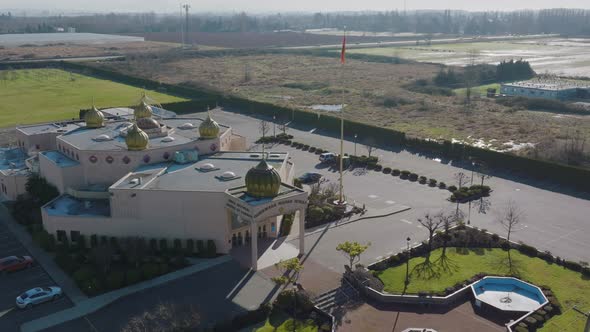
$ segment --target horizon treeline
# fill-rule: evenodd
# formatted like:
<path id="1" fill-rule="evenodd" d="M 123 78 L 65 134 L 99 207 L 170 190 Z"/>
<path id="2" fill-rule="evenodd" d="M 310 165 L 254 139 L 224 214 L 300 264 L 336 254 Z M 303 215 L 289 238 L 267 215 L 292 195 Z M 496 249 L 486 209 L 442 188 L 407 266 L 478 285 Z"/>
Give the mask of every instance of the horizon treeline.
<path id="1" fill-rule="evenodd" d="M 297 14 L 291 13 L 268 15 L 257 15 L 242 13 L 231 15 L 202 15 L 194 12 L 189 18 L 189 30 L 195 32 L 264 32 L 280 30 L 295 30 L 341 28 L 346 26 L 348 30 L 375 32 L 410 33 L 434 34 L 438 33 L 462 35 L 534 34 L 555 33 L 570 36 L 590 36 L 590 10 L 576 9 L 548 9 L 505 12 L 470 12 L 450 10 L 438 11 L 416 11 L 408 12 L 398 11 L 376 12 Z M 0 13 L 0 33 L 52 32 L 56 28 L 74 27 L 80 32 L 111 33 L 179 32 L 185 19 L 179 15 L 159 15 L 154 13 L 120 14 L 115 13 L 77 16 L 20 17 L 7 13 Z"/>

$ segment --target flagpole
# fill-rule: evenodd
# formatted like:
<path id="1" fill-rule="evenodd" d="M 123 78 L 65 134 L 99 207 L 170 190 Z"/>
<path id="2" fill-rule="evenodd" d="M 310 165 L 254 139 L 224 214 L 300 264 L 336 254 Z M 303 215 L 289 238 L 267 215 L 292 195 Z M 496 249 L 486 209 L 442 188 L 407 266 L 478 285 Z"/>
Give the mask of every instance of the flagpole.
<path id="1" fill-rule="evenodd" d="M 339 204 L 344 206 L 343 183 L 343 159 L 344 155 L 343 151 L 344 131 L 344 121 L 343 117 L 344 109 L 344 94 L 345 92 L 343 88 L 341 96 L 342 99 L 341 102 L 340 121 L 341 123 L 340 129 L 341 133 L 340 142 L 340 156 L 339 160 L 340 176 Z M 341 58 L 341 82 L 345 82 L 342 80 L 344 71 L 346 39 L 346 26 L 344 26 L 344 31 L 342 51 Z"/>

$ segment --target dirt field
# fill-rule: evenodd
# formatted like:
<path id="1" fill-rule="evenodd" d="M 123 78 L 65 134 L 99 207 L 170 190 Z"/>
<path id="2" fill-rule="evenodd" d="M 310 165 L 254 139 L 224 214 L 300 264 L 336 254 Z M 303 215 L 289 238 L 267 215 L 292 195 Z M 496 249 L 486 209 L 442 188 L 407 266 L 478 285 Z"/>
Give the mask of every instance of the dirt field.
<path id="1" fill-rule="evenodd" d="M 309 46 L 339 44 L 342 40 L 341 34 L 322 34 L 291 32 L 225 32 L 221 33 L 191 32 L 189 37 L 192 43 L 199 45 L 203 45 L 226 48 L 248 48 L 281 47 Z M 416 38 L 416 35 L 387 36 L 375 36 L 351 35 L 348 38 L 349 44 L 394 41 L 412 39 Z M 144 37 L 146 41 L 167 42 L 180 43 L 180 34 L 172 32 L 159 32 L 157 33 L 135 34 L 130 35 Z"/>
<path id="2" fill-rule="evenodd" d="M 286 54 L 214 58 L 172 59 L 136 59 L 132 61 L 99 64 L 134 75 L 144 76 L 167 83 L 186 83 L 196 86 L 206 86 L 260 101 L 270 102 L 279 105 L 305 108 L 314 105 L 331 105 L 346 104 L 345 117 L 359 121 L 397 129 L 417 137 L 455 139 L 503 150 L 513 147 L 505 143 L 512 142 L 517 148 L 524 143 L 555 142 L 564 137 L 571 128 L 578 128 L 590 136 L 590 117 L 570 117 L 541 112 L 515 111 L 497 104 L 492 99 L 480 98 L 474 102 L 473 112 L 464 113 L 463 96 L 446 97 L 426 95 L 408 91 L 401 86 L 420 78 L 430 78 L 439 70 L 438 66 L 425 64 L 403 64 L 397 65 L 365 62 L 350 60 L 343 69 L 337 59 Z"/>
<path id="3" fill-rule="evenodd" d="M 471 62 L 470 52 L 476 51 L 476 62 L 496 64 L 503 60 L 522 59 L 529 61 L 537 73 L 543 73 L 547 72 L 559 75 L 574 76 L 590 76 L 590 39 L 571 39 L 551 38 L 549 39 L 534 39 L 528 40 L 446 44 L 429 46 L 423 45 L 408 47 L 388 47 L 357 49 L 350 50 L 351 53 L 355 53 L 402 57 L 425 62 L 441 63 L 447 65 L 463 66 Z"/>
<path id="4" fill-rule="evenodd" d="M 12 47 L 0 48 L 0 61 L 54 58 L 94 56 L 102 56 L 121 55 L 135 53 L 146 53 L 159 52 L 169 50 L 179 46 L 171 43 L 149 42 L 133 42 L 129 43 L 97 44 L 80 45 L 76 44 L 63 44 L 46 46 Z"/>

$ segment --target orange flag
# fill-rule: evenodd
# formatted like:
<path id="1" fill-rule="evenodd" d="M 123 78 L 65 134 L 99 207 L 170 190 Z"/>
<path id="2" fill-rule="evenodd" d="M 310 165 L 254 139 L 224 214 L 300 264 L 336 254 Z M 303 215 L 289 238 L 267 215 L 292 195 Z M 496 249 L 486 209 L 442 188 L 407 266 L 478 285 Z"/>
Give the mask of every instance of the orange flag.
<path id="1" fill-rule="evenodd" d="M 342 42 L 341 59 L 340 58 L 341 64 L 343 64 L 347 61 L 345 60 L 346 42 L 346 32 L 344 32 L 343 40 Z"/>

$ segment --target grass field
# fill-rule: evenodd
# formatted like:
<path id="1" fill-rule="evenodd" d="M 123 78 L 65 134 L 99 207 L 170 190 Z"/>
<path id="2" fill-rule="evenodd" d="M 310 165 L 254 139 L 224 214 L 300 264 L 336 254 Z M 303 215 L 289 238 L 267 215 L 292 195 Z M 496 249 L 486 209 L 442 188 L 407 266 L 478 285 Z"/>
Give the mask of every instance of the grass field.
<path id="1" fill-rule="evenodd" d="M 449 248 L 445 259 L 441 259 L 442 249 L 438 249 L 433 252 L 430 259 L 431 264 L 424 264 L 425 259 L 421 257 L 412 259 L 410 263 L 410 281 L 406 293 L 415 293 L 422 291 L 428 291 L 439 292 L 464 280 L 468 279 L 481 272 L 493 274 L 508 274 L 507 252 L 500 249 L 473 249 L 463 250 L 455 248 Z M 562 304 L 564 313 L 551 319 L 540 331 L 562 332 L 567 331 L 582 331 L 585 320 L 571 308 L 575 305 L 585 312 L 590 311 L 590 280 L 583 278 L 581 274 L 564 268 L 555 264 L 550 264 L 538 258 L 531 258 L 522 254 L 512 249 L 511 254 L 514 270 L 518 272 L 520 277 L 537 285 L 548 285 Z M 385 291 L 392 293 L 403 293 L 406 267 L 401 265 L 378 273 L 378 277 L 382 280 L 385 286 Z"/>
<path id="2" fill-rule="evenodd" d="M 498 83 L 492 83 L 494 84 L 490 84 L 478 86 L 472 88 L 472 94 L 478 95 L 481 96 L 486 96 L 488 88 L 492 88 L 496 89 L 496 93 L 500 93 L 500 86 L 502 86 Z M 459 88 L 461 89 L 457 89 L 453 90 L 456 95 L 461 96 L 465 96 L 466 90 L 466 88 Z"/>
<path id="3" fill-rule="evenodd" d="M 312 320 L 304 321 L 298 321 L 295 330 L 294 328 L 295 320 L 286 315 L 279 312 L 274 311 L 271 315 L 266 321 L 263 326 L 253 329 L 252 332 L 289 332 L 293 331 L 300 332 L 318 332 L 318 327 Z"/>
<path id="4" fill-rule="evenodd" d="M 77 118 L 81 108 L 89 108 L 92 104 L 93 98 L 97 107 L 122 106 L 129 106 L 137 103 L 141 97 L 142 89 L 109 81 L 71 73 L 56 69 L 32 69 L 30 70 L 22 70 L 0 71 L 0 127 L 4 127 L 35 123 Z M 183 99 L 153 91 L 146 91 L 149 96 L 160 103 L 179 101 Z"/>

